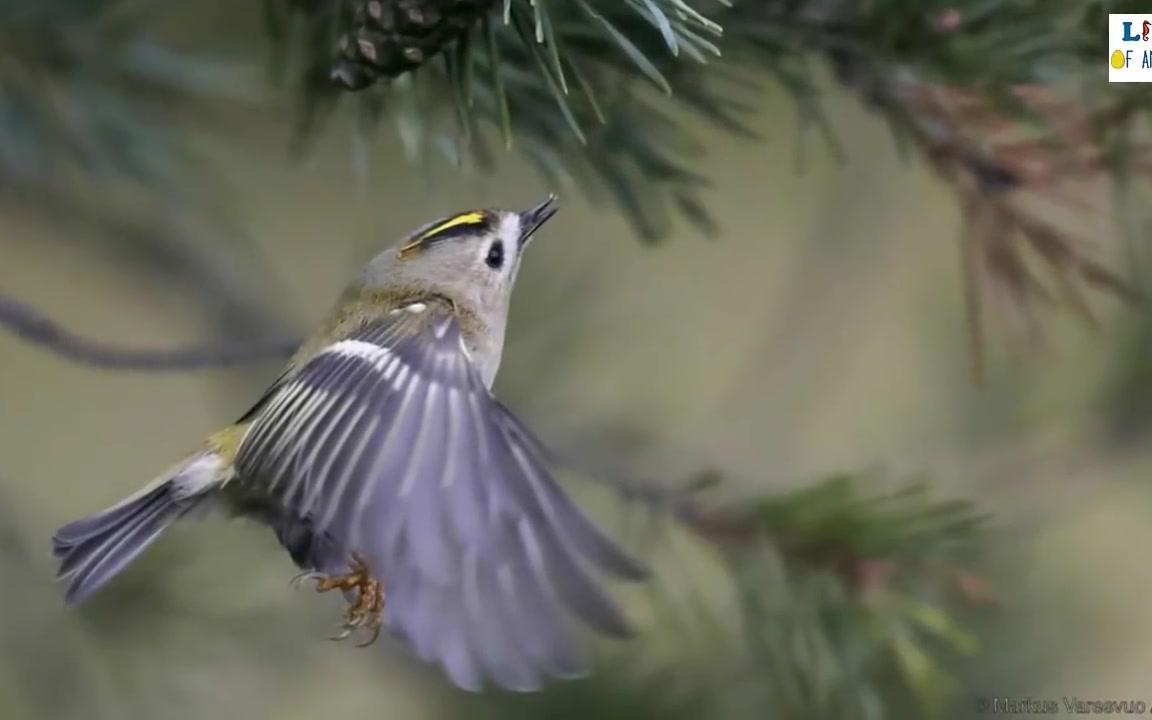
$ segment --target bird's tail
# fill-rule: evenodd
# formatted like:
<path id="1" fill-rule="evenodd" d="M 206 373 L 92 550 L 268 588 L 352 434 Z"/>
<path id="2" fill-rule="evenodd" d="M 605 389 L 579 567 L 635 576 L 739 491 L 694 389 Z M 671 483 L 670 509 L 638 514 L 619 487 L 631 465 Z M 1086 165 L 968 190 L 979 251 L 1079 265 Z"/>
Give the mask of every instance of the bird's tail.
<path id="1" fill-rule="evenodd" d="M 53 536 L 53 554 L 60 562 L 58 577 L 69 584 L 65 599 L 70 605 L 82 602 L 102 587 L 142 553 L 171 524 L 192 510 L 207 497 L 207 493 L 225 480 L 225 462 L 215 451 L 206 449 L 191 456 L 139 492 L 114 506 L 63 526 Z"/>

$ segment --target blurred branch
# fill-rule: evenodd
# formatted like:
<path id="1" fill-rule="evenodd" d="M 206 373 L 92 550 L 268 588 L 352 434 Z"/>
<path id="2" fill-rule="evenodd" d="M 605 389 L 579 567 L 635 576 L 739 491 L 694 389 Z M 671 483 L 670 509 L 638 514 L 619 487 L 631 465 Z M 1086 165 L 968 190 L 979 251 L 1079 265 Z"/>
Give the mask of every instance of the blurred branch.
<path id="1" fill-rule="evenodd" d="M 0 294 L 0 324 L 24 340 L 73 361 L 106 369 L 158 371 L 201 369 L 286 358 L 299 344 L 297 340 L 236 341 L 218 345 L 157 350 L 126 349 L 78 335 L 64 328 L 29 305 Z"/>
<path id="2" fill-rule="evenodd" d="M 1106 35 L 1103 3 L 1051 2 L 987 3 L 957 0 L 930 7 L 895 2 L 822 4 L 827 12 L 798 12 L 821 5 L 783 2 L 737 6 L 737 14 L 749 8 L 757 21 L 734 27 L 769 56 L 794 55 L 807 47 L 825 56 L 839 81 L 890 124 L 898 148 L 915 152 L 954 193 L 964 221 L 961 253 L 973 375 L 982 378 L 986 351 L 986 306 L 993 302 L 1022 320 L 1030 348 L 1044 339 L 1037 309 L 1064 308 L 1091 327 L 1097 325 L 1088 290 L 1134 304 L 1140 297 L 1129 281 L 1091 253 L 1088 242 L 1065 222 L 1052 222 L 1051 210 L 1065 211 L 1078 218 L 1106 216 L 1107 198 L 1122 182 L 1150 178 L 1147 143 L 1120 143 L 1133 119 L 1152 110 L 1151 95 L 1093 91 L 1103 84 L 1103 69 L 1096 57 L 1098 38 Z M 793 81 L 800 98 L 813 87 L 805 77 Z M 1076 95 L 1070 90 L 1077 82 L 1089 89 Z"/>
<path id="3" fill-rule="evenodd" d="M 613 481 L 626 500 L 638 502 L 655 511 L 669 515 L 710 544 L 727 550 L 754 547 L 766 541 L 774 545 L 792 562 L 844 572 L 843 578 L 858 589 L 866 590 L 873 585 L 867 568 L 874 563 L 919 562 L 940 551 L 971 550 L 976 539 L 975 532 L 989 519 L 966 501 L 931 502 L 928 487 L 924 482 L 913 482 L 897 492 L 867 497 L 860 492 L 864 478 L 854 475 L 837 475 L 800 490 L 778 496 L 750 498 L 713 505 L 704 502 L 701 494 L 719 487 L 723 478 L 715 471 L 703 471 L 677 491 L 618 480 Z"/>
<path id="4" fill-rule="evenodd" d="M 717 552 L 735 588 L 740 632 L 747 640 L 752 676 L 762 703 L 781 718 L 935 716 L 953 699 L 956 684 L 947 668 L 952 659 L 976 653 L 980 641 L 961 611 L 996 604 L 986 581 L 970 568 L 981 543 L 981 528 L 987 519 L 965 501 L 934 501 L 926 484 L 917 482 L 887 493 L 864 490 L 865 477 L 847 475 L 832 477 L 792 493 L 725 502 L 720 508 L 681 510 L 692 530 Z"/>
<path id="5" fill-rule="evenodd" d="M 28 214 L 57 231 L 47 236 L 68 243 L 80 238 L 117 260 L 146 269 L 174 291 L 196 298 L 193 306 L 226 343 L 280 325 L 261 293 L 269 283 L 259 263 L 245 256 L 245 236 L 227 226 L 221 206 L 192 183 L 195 164 L 183 142 L 182 127 L 173 121 L 173 110 L 189 106 L 188 98 L 216 97 L 232 102 L 252 96 L 254 75 L 239 65 L 204 56 L 192 56 L 151 39 L 142 3 L 129 0 L 46 0 L 37 3 L 0 3 L 0 36 L 6 51 L 0 66 L 0 199 L 6 212 Z M 28 339 L 61 338 L 61 351 L 89 363 L 138 369 L 164 366 L 163 357 L 129 353 L 133 360 L 117 365 L 115 350 L 86 341 L 66 343 L 71 334 L 44 330 L 52 325 L 28 321 L 31 315 L 19 313 Z"/>
<path id="6" fill-rule="evenodd" d="M 923 80 L 905 68 L 869 75 L 856 69 L 853 82 L 873 104 L 881 106 L 941 180 L 956 194 L 965 225 L 961 242 L 973 372 L 980 379 L 985 348 L 983 306 L 988 300 L 1001 300 L 1023 317 L 1031 344 L 1042 342 L 1042 330 L 1036 314 L 1037 307 L 1067 309 L 1090 328 L 1098 325 L 1087 290 L 1135 305 L 1141 295 L 1130 282 L 1093 255 L 1091 245 L 1067 224 L 1050 220 L 1053 207 L 1069 210 L 1080 216 L 1101 214 L 1101 208 L 1092 201 L 1112 192 L 1111 164 L 1099 139 L 1115 128 L 1116 113 L 1090 110 L 1043 85 L 1015 85 L 1006 89 L 1019 107 L 1015 117 L 981 94 Z M 1148 170 L 1130 161 L 1128 170 L 1147 176 Z M 1152 148 L 1138 147 L 1141 156 L 1152 152 Z"/>

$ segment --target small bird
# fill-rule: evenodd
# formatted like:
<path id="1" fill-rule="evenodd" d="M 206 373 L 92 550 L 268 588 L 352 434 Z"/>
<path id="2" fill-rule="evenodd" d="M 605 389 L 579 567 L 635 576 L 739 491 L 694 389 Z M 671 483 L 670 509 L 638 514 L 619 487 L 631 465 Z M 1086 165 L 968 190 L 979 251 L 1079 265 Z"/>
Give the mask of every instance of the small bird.
<path id="1" fill-rule="evenodd" d="M 423 661 L 439 664 L 456 686 L 479 691 L 487 680 L 514 691 L 535 691 L 547 677 L 578 677 L 588 670 L 577 630 L 579 622 L 609 636 L 629 636 L 629 623 L 598 581 L 602 574 L 638 581 L 647 570 L 599 531 L 566 496 L 549 472 L 547 450 L 490 392 L 501 358 L 511 292 L 526 246 L 557 210 L 554 196 L 527 211 L 475 210 L 452 215 L 425 226 L 369 262 L 316 334 L 305 342 L 254 407 L 148 486 L 115 506 L 60 528 L 52 539 L 69 605 L 84 601 L 119 573 L 175 521 L 213 506 L 267 524 L 318 592 L 341 590 L 349 604 L 338 640 L 363 631 L 369 645 L 384 627 L 407 643 Z"/>

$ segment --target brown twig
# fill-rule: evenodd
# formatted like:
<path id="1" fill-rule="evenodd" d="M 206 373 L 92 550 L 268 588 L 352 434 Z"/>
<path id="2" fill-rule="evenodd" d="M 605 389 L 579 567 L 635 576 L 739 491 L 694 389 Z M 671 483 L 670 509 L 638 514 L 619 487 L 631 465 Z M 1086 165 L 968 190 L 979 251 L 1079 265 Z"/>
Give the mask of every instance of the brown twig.
<path id="1" fill-rule="evenodd" d="M 980 380 L 986 350 L 982 294 L 990 290 L 1002 291 L 1037 335 L 1042 330 L 1033 312 L 1038 304 L 1070 310 L 1091 328 L 1097 324 L 1087 293 L 1092 290 L 1133 304 L 1140 300 L 1140 293 L 1117 272 L 1089 255 L 1082 238 L 1043 219 L 1029 199 L 1040 197 L 1091 215 L 1093 209 L 1070 183 L 1078 181 L 1107 181 L 1107 167 L 1095 128 L 1103 121 L 1089 108 L 1062 102 L 1057 92 L 1048 87 L 1022 86 L 1015 88 L 1016 97 L 1044 122 L 1033 125 L 1005 114 L 993 101 L 960 89 L 919 80 L 909 72 L 896 77 L 890 70 L 873 81 L 883 102 L 903 108 L 910 137 L 919 146 L 934 172 L 957 193 L 966 227 L 961 241 L 971 360 L 975 377 Z"/>
<path id="2" fill-rule="evenodd" d="M 78 335 L 58 324 L 30 305 L 0 294 L 0 324 L 22 339 L 75 362 L 105 369 L 143 371 L 169 371 L 207 369 L 284 358 L 290 355 L 300 343 L 296 340 L 274 339 L 257 339 L 251 342 L 154 350 L 124 348 Z"/>

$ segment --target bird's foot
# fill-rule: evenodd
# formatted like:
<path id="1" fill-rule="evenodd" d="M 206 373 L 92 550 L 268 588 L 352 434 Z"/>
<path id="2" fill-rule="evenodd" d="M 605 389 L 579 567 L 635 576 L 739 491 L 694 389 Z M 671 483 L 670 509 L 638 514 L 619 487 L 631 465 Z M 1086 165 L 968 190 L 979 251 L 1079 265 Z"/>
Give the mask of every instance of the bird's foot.
<path id="1" fill-rule="evenodd" d="M 349 600 L 344 620 L 338 633 L 330 639 L 338 641 L 346 639 L 359 630 L 365 630 L 368 638 L 357 646 L 364 647 L 375 642 L 381 632 L 385 599 L 383 583 L 373 575 L 365 560 L 359 555 L 354 553 L 350 562 L 350 572 L 339 576 L 332 576 L 315 572 L 309 572 L 298 575 L 293 581 L 293 585 L 308 580 L 315 580 L 315 591 L 322 593 L 337 590 L 356 593 L 354 599 Z"/>

